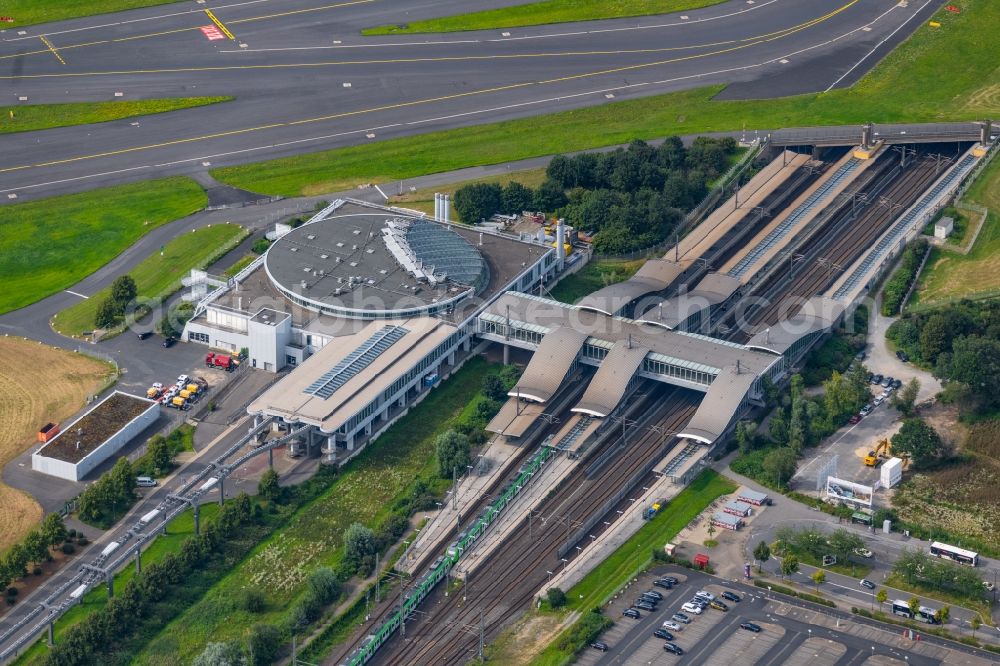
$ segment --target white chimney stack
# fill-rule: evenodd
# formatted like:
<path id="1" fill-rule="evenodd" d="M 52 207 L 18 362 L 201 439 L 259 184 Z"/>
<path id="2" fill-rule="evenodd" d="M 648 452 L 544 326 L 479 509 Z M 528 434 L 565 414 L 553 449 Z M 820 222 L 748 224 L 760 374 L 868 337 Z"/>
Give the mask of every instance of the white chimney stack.
<path id="1" fill-rule="evenodd" d="M 438 221 L 441 217 L 441 196 L 439 193 L 435 193 L 434 198 L 435 207 L 434 212 L 434 219 Z"/>
<path id="2" fill-rule="evenodd" d="M 442 216 L 445 222 L 450 222 L 450 198 L 448 194 L 444 194 L 442 202 Z"/>
<path id="3" fill-rule="evenodd" d="M 558 269 L 562 270 L 564 266 L 566 254 L 565 251 L 565 222 L 563 218 L 559 218 L 557 221 L 556 232 L 556 254 L 558 262 Z"/>

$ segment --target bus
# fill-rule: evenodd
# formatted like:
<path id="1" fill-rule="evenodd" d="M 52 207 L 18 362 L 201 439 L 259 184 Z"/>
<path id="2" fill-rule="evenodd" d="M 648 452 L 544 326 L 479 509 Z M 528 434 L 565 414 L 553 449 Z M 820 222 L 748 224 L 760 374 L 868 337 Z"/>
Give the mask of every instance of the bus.
<path id="1" fill-rule="evenodd" d="M 938 624 L 937 614 L 938 610 L 928 607 L 920 606 L 915 615 L 910 609 L 908 603 L 904 600 L 897 599 L 892 602 L 891 611 L 893 615 L 901 616 L 908 619 L 920 621 L 929 624 Z"/>
<path id="2" fill-rule="evenodd" d="M 929 551 L 931 555 L 941 558 L 949 559 L 960 564 L 972 566 L 974 567 L 978 565 L 978 554 L 975 552 L 959 548 L 938 542 L 933 542 L 930 547 Z"/>

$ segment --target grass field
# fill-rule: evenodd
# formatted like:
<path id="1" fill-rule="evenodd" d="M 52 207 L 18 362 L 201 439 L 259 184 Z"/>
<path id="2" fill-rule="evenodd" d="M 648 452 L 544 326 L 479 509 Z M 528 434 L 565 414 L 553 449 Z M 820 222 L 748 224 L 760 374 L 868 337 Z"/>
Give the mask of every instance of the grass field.
<path id="1" fill-rule="evenodd" d="M 997 293 L 1000 288 L 1000 159 L 995 159 L 964 196 L 965 201 L 987 207 L 989 214 L 971 250 L 965 254 L 933 247 L 914 294 L 913 304 L 927 305 L 967 297 Z"/>
<path id="2" fill-rule="evenodd" d="M 98 123 L 208 105 L 232 100 L 232 97 L 192 97 L 188 98 L 95 102 L 16 106 L 0 108 L 0 134 L 23 132 L 93 123 Z"/>
<path id="3" fill-rule="evenodd" d="M 459 217 L 453 205 L 453 196 L 456 190 L 463 186 L 475 183 L 499 183 L 505 186 L 508 182 L 515 181 L 536 189 L 545 179 L 545 168 L 517 171 L 502 175 L 464 181 L 441 186 L 423 189 L 390 197 L 389 204 L 422 211 L 430 215 L 434 213 L 434 193 L 448 194 L 452 197 L 451 214 L 451 219 L 458 221 Z"/>
<path id="4" fill-rule="evenodd" d="M 177 2 L 179 0 L 4 0 L 0 5 L 0 14 L 14 19 L 13 23 L 0 24 L 0 27 L 10 28 L 58 21 L 80 17 Z"/>
<path id="5" fill-rule="evenodd" d="M 144 234 L 160 225 L 186 216 L 207 205 L 207 196 L 195 181 L 185 178 L 168 178 L 94 190 L 86 192 L 0 207 L 0 281 L 3 285 L 0 295 L 0 313 L 20 308 L 74 284 L 114 258 Z"/>
<path id="6" fill-rule="evenodd" d="M 378 35 L 408 33 L 433 33 L 517 27 L 566 22 L 649 15 L 688 10 L 718 4 L 725 0 L 544 0 L 522 5 L 419 21 L 404 25 L 388 25 L 362 30 L 363 35 Z"/>
<path id="7" fill-rule="evenodd" d="M 188 510 L 169 523 L 165 533 L 160 535 L 141 555 L 141 561 L 144 566 L 159 561 L 166 555 L 179 552 L 184 541 L 194 534 L 193 514 Z M 55 624 L 54 633 L 56 642 L 60 642 L 70 629 L 92 613 L 104 607 L 107 601 L 107 586 L 99 585 L 86 594 L 79 603 L 66 612 Z M 15 663 L 19 666 L 44 664 L 48 651 L 44 639 L 36 641 Z M 117 594 L 135 575 L 134 566 L 127 566 L 115 576 L 114 588 Z M 201 506 L 200 511 L 201 523 L 203 527 L 214 519 L 220 508 L 217 503 L 208 503 Z"/>
<path id="8" fill-rule="evenodd" d="M 164 298 L 180 287 L 180 279 L 189 274 L 191 268 L 203 268 L 220 255 L 220 248 L 229 247 L 246 236 L 249 232 L 241 226 L 230 224 L 221 224 L 200 228 L 184 234 L 167 243 L 161 252 L 154 253 L 128 272 L 135 281 L 140 298 Z M 57 314 L 51 322 L 54 329 L 64 335 L 77 336 L 94 329 L 96 312 L 99 305 L 110 293 L 109 286 L 85 300 L 81 300 L 69 308 Z"/>
<path id="9" fill-rule="evenodd" d="M 0 337 L 0 424 L 0 468 L 27 449 L 36 444 L 36 433 L 47 421 L 63 422 L 84 406 L 86 396 L 94 394 L 108 378 L 112 370 L 108 365 L 83 355 L 51 348 L 34 342 L 12 337 Z M 17 541 L 42 518 L 42 508 L 28 495 L 0 483 L 0 553 Z"/>
<path id="10" fill-rule="evenodd" d="M 994 55 L 1000 47 L 1000 16 L 991 0 L 966 0 L 959 15 L 943 10 L 935 16 L 941 28 L 921 27 L 852 89 L 761 101 L 712 101 L 720 86 L 699 89 L 522 119 L 444 131 L 211 171 L 213 176 L 225 183 L 251 191 L 291 196 L 351 189 L 360 183 L 393 181 L 436 172 L 623 143 L 633 139 L 736 129 L 860 123 L 867 121 L 900 122 L 977 119 L 1000 113 L 1000 73 Z M 941 63 L 961 63 L 961 67 Z"/>
<path id="11" fill-rule="evenodd" d="M 625 260 L 603 259 L 592 261 L 579 271 L 563 279 L 550 291 L 550 295 L 553 299 L 572 304 L 584 296 L 606 286 L 627 280 L 642 266 L 645 260 Z"/>
<path id="12" fill-rule="evenodd" d="M 172 622 L 138 654 L 132 664 L 151 666 L 162 662 L 165 655 L 175 659 L 175 663 L 189 663 L 209 641 L 222 641 L 241 635 L 252 623 L 278 623 L 302 589 L 304 579 L 310 570 L 323 565 L 336 567 L 342 557 L 341 534 L 351 523 L 360 522 L 373 526 L 386 515 L 395 498 L 408 492 L 415 479 L 433 480 L 436 465 L 433 453 L 433 441 L 459 417 L 471 396 L 477 393 L 490 366 L 481 358 L 470 359 L 461 371 L 437 388 L 420 404 L 351 462 L 319 498 L 299 509 L 285 527 L 276 531 L 197 602 Z M 253 615 L 233 607 L 232 599 L 248 585 L 262 589 L 268 599 L 266 611 Z M 451 483 L 437 478 L 430 483 L 439 493 Z"/>

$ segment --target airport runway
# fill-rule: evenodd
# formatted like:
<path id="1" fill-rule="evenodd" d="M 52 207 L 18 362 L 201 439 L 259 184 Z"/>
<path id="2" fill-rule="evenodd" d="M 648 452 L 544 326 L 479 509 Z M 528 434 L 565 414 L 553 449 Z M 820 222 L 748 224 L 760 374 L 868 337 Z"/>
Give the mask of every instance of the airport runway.
<path id="1" fill-rule="evenodd" d="M 887 0 L 737 0 L 689 13 L 495 31 L 364 38 L 359 29 L 517 2 L 398 0 L 207 0 L 0 32 L 0 99 L 33 103 L 213 95 L 235 96 L 229 103 L 135 119 L 3 136 L 0 154 L 0 201 L 5 203 L 121 182 L 177 174 L 454 127 L 521 117 L 718 83 L 736 83 L 729 96 L 758 97 L 817 91 L 852 83 L 941 4 L 941 0 L 911 0 L 906 6 Z"/>

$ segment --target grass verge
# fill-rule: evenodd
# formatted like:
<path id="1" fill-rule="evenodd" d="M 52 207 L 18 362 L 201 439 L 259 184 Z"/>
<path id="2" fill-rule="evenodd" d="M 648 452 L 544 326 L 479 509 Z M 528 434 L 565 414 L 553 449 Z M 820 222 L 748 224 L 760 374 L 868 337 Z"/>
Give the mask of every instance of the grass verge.
<path id="1" fill-rule="evenodd" d="M 911 593 L 926 602 L 935 602 L 941 605 L 946 604 L 963 607 L 978 612 L 983 620 L 984 625 L 993 625 L 991 604 L 987 601 L 971 599 L 944 591 L 934 587 L 929 587 L 918 584 L 910 584 L 900 575 L 892 573 L 884 581 L 883 585 Z"/>
<path id="2" fill-rule="evenodd" d="M 634 260 L 601 259 L 593 260 L 577 272 L 562 279 L 549 293 L 550 297 L 559 301 L 572 304 L 584 296 L 604 287 L 627 280 L 635 274 L 645 261 L 644 259 Z"/>
<path id="3" fill-rule="evenodd" d="M 135 183 L 0 207 L 0 281 L 5 286 L 0 292 L 0 313 L 20 308 L 60 290 L 68 288 L 117 256 L 144 234 L 161 225 L 191 214 L 207 205 L 207 197 L 196 181 L 178 177 Z"/>
<path id="4" fill-rule="evenodd" d="M 989 212 L 975 243 L 967 254 L 941 249 L 934 246 L 914 293 L 913 303 L 924 306 L 947 303 L 961 298 L 970 297 L 996 295 L 1000 289 L 1000 159 L 994 159 L 969 190 L 964 198 L 965 201 L 986 207 Z"/>
<path id="5" fill-rule="evenodd" d="M 46 23 L 137 8 L 173 3 L 179 0 L 4 0 L 0 10 L 1 15 L 15 19 L 12 23 L 2 24 L 6 27 L 22 27 L 42 23 Z"/>
<path id="6" fill-rule="evenodd" d="M 343 559 L 342 534 L 347 527 L 357 521 L 373 527 L 389 514 L 396 499 L 409 496 L 420 480 L 440 495 L 451 481 L 437 478 L 433 441 L 459 419 L 470 397 L 478 392 L 490 367 L 484 359 L 474 358 L 356 457 L 315 500 L 301 506 L 284 525 L 260 543 L 245 559 L 233 565 L 225 577 L 200 593 L 200 598 L 152 637 L 137 652 L 132 663 L 154 665 L 173 659 L 173 663 L 189 663 L 209 641 L 224 641 L 242 636 L 246 629 L 257 622 L 280 625 L 297 598 L 302 595 L 306 574 L 318 565 L 336 568 Z M 265 610 L 255 614 L 234 606 L 234 601 L 250 585 L 263 591 L 266 599 Z"/>
<path id="7" fill-rule="evenodd" d="M 175 238 L 164 246 L 161 252 L 153 254 L 127 273 L 136 281 L 139 298 L 163 298 L 179 288 L 181 278 L 188 274 L 191 269 L 204 267 L 213 261 L 224 247 L 245 237 L 249 232 L 239 225 L 222 224 L 203 227 Z M 52 321 L 53 328 L 62 334 L 76 337 L 93 329 L 98 306 L 110 293 L 110 286 L 56 314 Z"/>
<path id="8" fill-rule="evenodd" d="M 73 103 L 14 106 L 0 109 L 0 134 L 5 134 L 112 121 L 208 105 L 232 100 L 232 97 L 193 97 L 186 98 Z"/>
<path id="9" fill-rule="evenodd" d="M 835 603 L 824 598 L 817 594 L 801 592 L 782 585 L 779 585 L 765 579 L 758 578 L 754 580 L 754 585 L 759 588 L 765 588 L 770 592 L 777 593 L 834 608 L 837 607 Z"/>
<path id="10" fill-rule="evenodd" d="M 576 21 L 581 21 L 660 14 L 693 9 L 718 4 L 724 0 L 616 0 L 612 2 L 605 0 L 545 0 L 521 5 L 425 20 L 403 25 L 397 24 L 380 26 L 362 30 L 362 35 L 378 35 L 416 33 L 436 33 L 529 26 Z"/>
<path id="11" fill-rule="evenodd" d="M 995 54 L 1000 46 L 1000 16 L 990 0 L 967 0 L 960 15 L 943 10 L 934 16 L 941 28 L 921 27 L 853 88 L 772 100 L 736 101 L 712 101 L 722 85 L 504 122 L 444 131 L 211 171 L 215 178 L 230 185 L 256 192 L 292 196 L 350 189 L 363 182 L 384 182 L 461 168 L 624 143 L 631 140 L 750 127 L 778 127 L 860 123 L 870 120 L 901 122 L 977 119 L 1000 113 L 1000 69 L 996 68 Z M 941 67 L 941 62 L 962 62 L 962 67 Z"/>
<path id="12" fill-rule="evenodd" d="M 189 509 L 169 524 L 165 533 L 160 535 L 141 555 L 141 562 L 143 566 L 162 560 L 167 554 L 178 553 L 184 541 L 194 534 L 193 514 Z M 60 643 L 66 636 L 68 631 L 93 613 L 103 608 L 108 601 L 106 586 L 97 586 L 86 594 L 79 603 L 67 611 L 56 623 L 54 629 L 55 642 Z M 44 640 L 38 640 L 14 662 L 17 666 L 39 665 L 45 663 L 49 650 Z M 127 566 L 114 577 L 114 586 L 116 591 L 121 591 L 130 580 L 136 576 L 134 566 Z M 200 510 L 202 526 L 215 519 L 220 507 L 214 503 L 202 505 Z"/>

